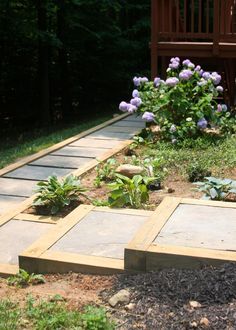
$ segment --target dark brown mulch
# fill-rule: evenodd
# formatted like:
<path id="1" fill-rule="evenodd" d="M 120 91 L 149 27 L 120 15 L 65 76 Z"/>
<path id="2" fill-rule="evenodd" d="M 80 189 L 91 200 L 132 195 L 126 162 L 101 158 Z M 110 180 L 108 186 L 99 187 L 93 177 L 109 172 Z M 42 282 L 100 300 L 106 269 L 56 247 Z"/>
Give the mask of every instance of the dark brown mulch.
<path id="1" fill-rule="evenodd" d="M 129 330 L 133 329 L 164 330 L 201 329 L 236 330 L 236 264 L 227 264 L 219 268 L 206 268 L 198 270 L 164 270 L 159 272 L 133 275 L 123 275 L 119 276 L 115 286 L 112 290 L 102 292 L 102 296 L 106 300 L 114 293 L 122 289 L 128 289 L 131 293 L 131 303 L 135 304 L 133 309 L 128 311 L 122 306 L 111 309 L 114 318 L 118 320 L 118 325 L 117 329 Z M 201 304 L 201 308 L 190 308 L 189 301 L 196 301 Z M 209 324 L 207 325 L 203 318 L 207 318 Z"/>

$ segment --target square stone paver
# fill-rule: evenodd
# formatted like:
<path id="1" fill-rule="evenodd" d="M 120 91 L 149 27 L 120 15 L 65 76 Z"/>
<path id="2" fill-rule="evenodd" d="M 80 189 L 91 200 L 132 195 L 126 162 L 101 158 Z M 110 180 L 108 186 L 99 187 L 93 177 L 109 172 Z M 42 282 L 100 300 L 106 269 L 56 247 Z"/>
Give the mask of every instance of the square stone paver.
<path id="1" fill-rule="evenodd" d="M 140 120 L 138 121 L 123 120 L 119 121 L 111 125 L 111 127 L 125 127 L 132 128 L 130 127 L 139 128 L 141 129 L 146 127 L 146 125 L 145 121 L 140 121 Z"/>
<path id="2" fill-rule="evenodd" d="M 28 247 L 36 240 L 42 235 L 44 234 L 54 226 L 53 224 L 25 221 L 14 220 L 10 220 L 10 221 L 0 227 L 0 263 L 7 264 L 18 264 L 18 255 L 22 252 Z"/>
<path id="3" fill-rule="evenodd" d="M 196 205 L 180 204 L 166 223 L 154 241 L 155 244 L 159 244 L 179 246 L 201 248 L 227 250 L 236 251 L 236 208 L 228 208 L 208 206 Z"/>
<path id="4" fill-rule="evenodd" d="M 0 195 L 0 215 L 5 213 L 11 210 L 15 207 L 20 203 L 24 201 L 25 199 L 25 197 L 18 197 L 14 196 Z"/>
<path id="5" fill-rule="evenodd" d="M 88 136 L 88 137 L 96 139 L 106 139 L 123 140 L 127 140 L 132 139 L 132 137 L 136 134 L 134 133 L 127 133 L 111 132 L 105 129 L 101 129 L 103 130 L 99 130 L 89 135 Z"/>
<path id="6" fill-rule="evenodd" d="M 32 195 L 38 181 L 33 181 L 17 179 L 1 177 L 0 180 L 0 194 L 7 195 L 19 196 L 28 197 Z"/>
<path id="7" fill-rule="evenodd" d="M 92 160 L 90 158 L 70 157 L 61 156 L 51 155 L 47 155 L 29 164 L 32 165 L 47 166 L 54 167 L 67 168 L 72 169 L 76 169 L 87 163 Z"/>
<path id="8" fill-rule="evenodd" d="M 97 211 L 92 211 L 86 216 L 51 247 L 48 251 L 57 251 L 89 255 L 108 257 L 120 259 L 124 259 L 124 248 L 133 237 L 136 232 L 145 221 L 148 216 L 131 215 L 116 213 Z"/>
<path id="9" fill-rule="evenodd" d="M 5 176 L 8 177 L 25 179 L 34 180 L 46 180 L 49 176 L 54 175 L 61 177 L 66 175 L 70 173 L 72 169 L 56 168 L 52 167 L 48 167 L 32 166 L 26 165 L 22 167 L 6 174 Z"/>
<path id="10" fill-rule="evenodd" d="M 101 155 L 110 149 L 98 148 L 80 147 L 72 147 L 68 146 L 63 148 L 62 148 L 52 153 L 52 155 L 70 156 L 83 157 L 92 158 L 90 159 L 95 158 Z M 94 145 L 96 146 L 96 141 L 94 141 Z"/>
<path id="11" fill-rule="evenodd" d="M 81 147 L 98 148 L 107 149 L 111 149 L 118 146 L 121 142 L 120 141 L 112 140 L 104 140 L 100 139 L 95 142 L 94 139 L 88 138 L 83 138 L 74 142 L 69 145 L 71 147 Z"/>

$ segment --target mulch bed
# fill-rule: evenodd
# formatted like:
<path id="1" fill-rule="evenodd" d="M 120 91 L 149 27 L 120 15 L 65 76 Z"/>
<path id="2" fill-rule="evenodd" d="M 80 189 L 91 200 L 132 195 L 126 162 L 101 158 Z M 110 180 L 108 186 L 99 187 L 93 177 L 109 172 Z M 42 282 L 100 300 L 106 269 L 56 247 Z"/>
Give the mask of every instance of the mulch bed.
<path id="1" fill-rule="evenodd" d="M 151 273 L 132 275 L 123 275 L 119 276 L 114 288 L 102 291 L 102 296 L 105 302 L 114 293 L 122 289 L 128 289 L 131 293 L 131 302 L 135 305 L 132 309 L 127 311 L 127 306 L 121 306 L 114 308 L 110 308 L 110 311 L 119 324 L 117 329 L 127 330 L 136 329 L 159 330 L 166 330 L 177 329 L 175 330 L 189 329 L 236 330 L 236 264 L 226 264 L 219 268 L 206 268 L 199 270 L 178 270 L 174 269 Z M 201 307 L 195 308 L 191 307 L 189 301 L 196 301 L 201 304 Z"/>

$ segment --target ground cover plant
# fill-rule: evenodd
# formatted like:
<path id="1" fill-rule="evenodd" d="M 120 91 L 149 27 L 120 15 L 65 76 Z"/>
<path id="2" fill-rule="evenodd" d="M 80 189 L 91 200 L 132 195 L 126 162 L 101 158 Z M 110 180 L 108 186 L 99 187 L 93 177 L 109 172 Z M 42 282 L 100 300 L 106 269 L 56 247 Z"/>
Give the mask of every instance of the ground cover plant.
<path id="1" fill-rule="evenodd" d="M 80 180 L 73 175 L 69 175 L 61 180 L 55 176 L 50 176 L 47 181 L 41 181 L 37 183 L 37 195 L 34 200 L 33 204 L 36 208 L 39 206 L 43 206 L 49 209 L 52 215 L 56 214 L 60 211 L 65 207 L 70 205 L 72 201 L 77 201 L 81 195 L 85 197 L 85 188 L 81 186 Z"/>
<path id="2" fill-rule="evenodd" d="M 33 274 L 35 273 L 30 274 L 26 271 L 22 269 L 19 269 L 19 271 L 16 275 L 10 276 L 7 280 L 8 285 L 23 287 L 27 286 L 31 284 L 33 285 L 45 283 L 45 279 L 43 275 L 39 274 Z"/>

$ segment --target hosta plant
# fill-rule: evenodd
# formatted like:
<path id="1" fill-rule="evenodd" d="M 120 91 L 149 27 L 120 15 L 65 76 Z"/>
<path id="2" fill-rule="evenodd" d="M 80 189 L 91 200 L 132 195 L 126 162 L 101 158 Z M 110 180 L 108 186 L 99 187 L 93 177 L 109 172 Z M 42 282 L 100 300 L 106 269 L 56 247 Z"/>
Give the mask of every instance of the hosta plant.
<path id="1" fill-rule="evenodd" d="M 71 201 L 78 200 L 80 195 L 86 196 L 84 193 L 86 189 L 82 187 L 80 181 L 75 175 L 70 175 L 63 179 L 60 179 L 56 176 L 50 176 L 47 181 L 41 181 L 37 183 L 37 195 L 33 203 L 34 206 L 45 206 L 51 209 L 50 210 L 51 214 L 55 214 L 62 210 L 66 206 L 70 205 Z"/>
<path id="2" fill-rule="evenodd" d="M 107 162 L 101 163 L 96 167 L 96 170 L 97 174 L 93 184 L 97 187 L 100 187 L 103 180 L 105 182 L 113 180 L 115 175 L 115 170 L 117 166 L 117 161 L 115 160 L 117 159 L 111 158 L 106 161 Z"/>
<path id="3" fill-rule="evenodd" d="M 120 174 L 116 174 L 116 180 L 108 185 L 110 192 L 108 200 L 110 207 L 120 207 L 129 206 L 133 208 L 140 208 L 147 202 L 149 198 L 149 194 L 147 186 L 154 179 L 149 177 L 144 177 L 140 175 L 136 175 L 132 178 L 130 178 Z"/>
<path id="4" fill-rule="evenodd" d="M 132 98 L 129 103 L 123 101 L 120 104 L 119 109 L 124 112 L 141 114 L 143 119 L 148 122 L 153 122 L 160 126 L 160 132 L 161 136 L 175 143 L 187 137 L 195 137 L 200 135 L 208 128 L 216 125 L 220 126 L 229 113 L 225 104 L 218 104 L 216 98 L 223 93 L 223 87 L 219 85 L 221 81 L 221 76 L 216 72 L 204 72 L 199 65 L 196 66 L 188 59 L 182 62 L 176 57 L 171 59 L 167 73 L 167 79 L 163 80 L 157 77 L 152 81 L 148 81 L 147 77 L 134 77 L 134 82 L 135 88 L 132 93 Z"/>
<path id="5" fill-rule="evenodd" d="M 230 193 L 231 194 L 236 194 L 236 181 L 229 179 L 223 179 L 212 177 L 206 177 L 204 182 L 199 182 L 193 183 L 198 186 L 197 190 L 204 193 L 203 199 L 212 200 L 222 201 L 226 200 Z"/>

